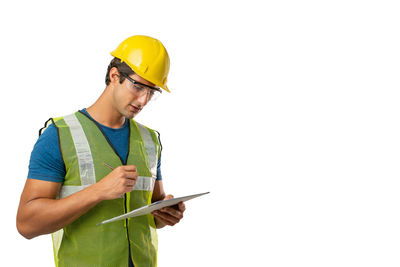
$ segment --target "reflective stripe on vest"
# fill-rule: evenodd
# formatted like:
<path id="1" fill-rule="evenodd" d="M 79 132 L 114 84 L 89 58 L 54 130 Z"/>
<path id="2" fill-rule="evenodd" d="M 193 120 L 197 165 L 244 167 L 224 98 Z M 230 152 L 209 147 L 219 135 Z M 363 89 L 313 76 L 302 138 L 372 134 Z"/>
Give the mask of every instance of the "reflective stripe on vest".
<path id="1" fill-rule="evenodd" d="M 139 123 L 136 123 L 138 127 L 144 142 L 146 151 L 147 153 L 148 162 L 147 163 L 154 179 L 156 179 L 157 173 L 157 167 L 158 159 L 154 142 L 152 140 L 149 130 L 144 126 Z"/>
<path id="2" fill-rule="evenodd" d="M 93 160 L 90 148 L 85 134 L 80 123 L 77 118 L 75 114 L 70 114 L 72 115 L 65 116 L 64 120 L 70 129 L 73 141 L 76 151 L 78 159 L 81 182 L 81 186 L 87 186 L 96 183 L 95 173 L 94 168 Z"/>
<path id="3" fill-rule="evenodd" d="M 153 191 L 155 183 L 155 179 L 153 177 L 149 177 L 139 176 L 137 180 L 136 184 L 133 190 L 146 191 Z M 84 189 L 91 185 L 85 185 L 81 186 L 63 186 L 60 191 L 59 196 L 59 198 L 63 198 Z"/>

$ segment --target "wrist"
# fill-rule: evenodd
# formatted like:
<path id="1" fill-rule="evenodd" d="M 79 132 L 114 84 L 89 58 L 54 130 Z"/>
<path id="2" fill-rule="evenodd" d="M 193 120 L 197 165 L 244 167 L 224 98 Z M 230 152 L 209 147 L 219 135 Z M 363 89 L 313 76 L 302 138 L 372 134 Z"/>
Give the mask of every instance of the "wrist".
<path id="1" fill-rule="evenodd" d="M 92 200 L 92 201 L 96 203 L 96 204 L 106 199 L 102 193 L 101 187 L 99 183 L 97 183 L 88 187 L 87 189 L 90 193 L 90 197 Z"/>
<path id="2" fill-rule="evenodd" d="M 166 224 L 165 224 L 160 220 L 156 218 L 158 217 L 153 216 L 154 218 L 155 224 L 157 229 L 160 229 L 166 226 Z"/>

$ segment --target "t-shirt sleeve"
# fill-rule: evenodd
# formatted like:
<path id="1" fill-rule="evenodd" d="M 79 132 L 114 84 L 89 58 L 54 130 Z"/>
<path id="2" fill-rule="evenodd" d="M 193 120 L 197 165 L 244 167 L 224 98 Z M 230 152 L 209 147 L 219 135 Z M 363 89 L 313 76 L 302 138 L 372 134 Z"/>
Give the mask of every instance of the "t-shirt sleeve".
<path id="1" fill-rule="evenodd" d="M 157 165 L 157 176 L 156 180 L 162 180 L 161 169 L 161 158 L 162 146 L 160 137 L 160 133 L 156 131 L 160 145 L 161 148 L 160 148 L 158 160 Z"/>
<path id="2" fill-rule="evenodd" d="M 29 166 L 28 178 L 33 179 L 63 183 L 64 181 L 66 172 L 64 163 L 62 158 L 58 139 L 58 135 L 56 127 L 52 123 L 40 136 L 35 144 L 31 154 Z"/>

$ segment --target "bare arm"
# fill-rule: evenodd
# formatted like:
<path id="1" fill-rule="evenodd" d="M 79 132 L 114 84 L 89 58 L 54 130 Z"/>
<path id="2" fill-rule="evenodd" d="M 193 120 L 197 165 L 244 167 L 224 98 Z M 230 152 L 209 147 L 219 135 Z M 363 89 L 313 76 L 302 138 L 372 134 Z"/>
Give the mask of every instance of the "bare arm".
<path id="1" fill-rule="evenodd" d="M 40 235 L 54 232 L 73 222 L 97 204 L 103 200 L 110 199 L 114 199 L 128 192 L 132 191 L 138 177 L 135 166 L 131 165 L 127 166 L 121 166 L 117 168 L 97 183 L 67 197 L 62 199 L 57 200 L 56 197 L 61 187 L 61 183 L 43 181 L 32 179 L 27 179 L 23 192 L 22 192 L 17 215 L 17 228 L 21 235 L 29 239 Z"/>
<path id="2" fill-rule="evenodd" d="M 153 191 L 152 199 L 152 203 L 157 201 L 162 200 L 164 199 L 166 195 L 163 187 L 163 183 L 162 180 L 157 180 L 156 179 L 155 184 Z"/>
<path id="3" fill-rule="evenodd" d="M 101 201 L 93 187 L 89 187 L 68 197 L 56 201 L 56 197 L 61 187 L 61 183 L 43 181 L 32 179 L 27 179 L 20 201 L 17 216 L 17 228 L 21 235 L 29 239 L 37 236 L 43 234 L 51 233 L 58 230 L 74 221 Z"/>

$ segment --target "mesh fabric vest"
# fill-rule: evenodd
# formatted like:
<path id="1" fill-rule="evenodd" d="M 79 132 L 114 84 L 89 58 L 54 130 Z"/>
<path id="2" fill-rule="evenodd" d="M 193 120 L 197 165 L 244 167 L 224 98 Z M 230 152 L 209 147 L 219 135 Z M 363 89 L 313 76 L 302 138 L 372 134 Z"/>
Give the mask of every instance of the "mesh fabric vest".
<path id="1" fill-rule="evenodd" d="M 157 134 L 152 130 L 132 120 L 128 121 L 130 134 L 128 156 L 125 162 L 120 158 L 96 122 L 81 112 L 77 112 L 67 116 L 52 119 L 51 122 L 56 126 L 58 133 L 61 153 L 66 169 L 66 176 L 58 197 L 63 198 L 81 190 L 99 181 L 112 171 L 103 164 L 106 163 L 114 167 L 125 165 L 136 165 L 139 177 L 133 191 L 124 195 L 123 198 L 102 201 L 72 223 L 52 234 L 55 261 L 57 266 L 114 266 L 119 267 L 128 266 L 129 249 L 130 250 L 135 267 L 152 267 L 157 265 L 157 236 L 153 215 L 145 215 L 98 226 L 95 225 L 102 221 L 125 213 L 151 203 L 152 194 L 155 182 L 160 146 Z"/>

